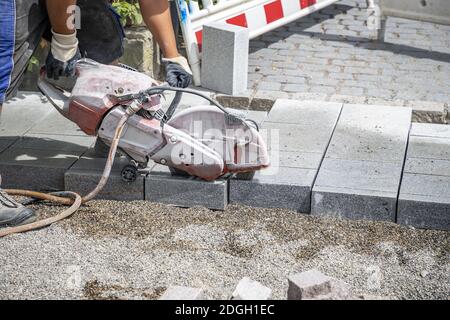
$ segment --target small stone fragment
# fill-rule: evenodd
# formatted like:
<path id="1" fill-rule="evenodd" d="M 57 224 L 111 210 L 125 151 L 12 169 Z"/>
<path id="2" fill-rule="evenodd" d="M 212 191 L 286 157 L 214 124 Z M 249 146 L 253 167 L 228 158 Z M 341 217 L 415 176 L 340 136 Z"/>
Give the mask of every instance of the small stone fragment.
<path id="1" fill-rule="evenodd" d="M 349 285 L 340 280 L 329 277 L 317 270 L 313 269 L 308 271 L 293 275 L 289 277 L 288 300 L 345 300 L 352 299 Z"/>
<path id="2" fill-rule="evenodd" d="M 163 294 L 160 298 L 159 300 L 203 300 L 203 290 L 199 288 L 186 287 L 182 286 L 170 286 Z"/>
<path id="3" fill-rule="evenodd" d="M 267 300 L 271 299 L 272 291 L 271 289 L 263 285 L 259 282 L 251 279 L 247 277 L 241 279 L 232 295 L 232 300 Z"/>

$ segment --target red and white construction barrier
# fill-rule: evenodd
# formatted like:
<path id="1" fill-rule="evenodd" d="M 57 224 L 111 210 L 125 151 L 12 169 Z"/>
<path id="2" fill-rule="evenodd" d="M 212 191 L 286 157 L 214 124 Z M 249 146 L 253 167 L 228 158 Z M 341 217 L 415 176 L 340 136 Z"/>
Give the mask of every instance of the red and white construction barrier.
<path id="1" fill-rule="evenodd" d="M 203 9 L 200 10 L 198 2 L 191 0 L 189 4 L 186 0 L 176 0 L 179 12 L 184 39 L 186 45 L 188 57 L 193 72 L 195 85 L 200 85 L 200 64 L 203 26 L 208 23 L 221 21 L 231 24 L 248 28 L 251 39 L 321 9 L 338 1 L 339 0 L 218 0 L 214 5 L 212 0 L 202 0 L 203 5 Z"/>

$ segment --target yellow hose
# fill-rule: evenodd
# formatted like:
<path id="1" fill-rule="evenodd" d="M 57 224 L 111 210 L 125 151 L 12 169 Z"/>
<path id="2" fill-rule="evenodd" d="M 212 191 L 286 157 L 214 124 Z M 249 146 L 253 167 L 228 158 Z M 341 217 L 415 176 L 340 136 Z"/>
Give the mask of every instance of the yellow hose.
<path id="1" fill-rule="evenodd" d="M 49 201 L 56 203 L 66 205 L 70 205 L 70 207 L 57 215 L 53 217 L 45 219 L 28 224 L 4 229 L 0 231 L 0 238 L 12 234 L 26 232 L 48 226 L 54 223 L 69 217 L 75 213 L 79 209 L 81 205 L 91 200 L 103 189 L 107 182 L 110 175 L 117 149 L 124 126 L 131 113 L 127 112 L 121 117 L 116 128 L 114 137 L 112 141 L 108 156 L 102 176 L 98 184 L 90 193 L 83 197 L 76 193 L 68 191 L 62 192 L 62 194 L 67 194 L 69 197 L 58 196 L 29 190 L 9 189 L 4 190 L 10 195 L 23 196 Z"/>

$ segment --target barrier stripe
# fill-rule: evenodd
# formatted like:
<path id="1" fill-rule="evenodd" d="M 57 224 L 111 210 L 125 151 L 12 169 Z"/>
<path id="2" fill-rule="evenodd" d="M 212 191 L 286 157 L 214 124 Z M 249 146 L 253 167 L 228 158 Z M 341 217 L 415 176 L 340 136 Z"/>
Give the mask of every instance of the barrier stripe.
<path id="1" fill-rule="evenodd" d="M 203 9 L 190 11 L 188 8 L 188 0 L 174 0 L 177 6 L 186 47 L 187 54 L 192 71 L 195 85 L 200 85 L 201 61 L 203 34 L 203 25 L 213 22 L 221 22 L 242 27 L 248 28 L 250 39 L 253 39 L 267 32 L 287 24 L 298 19 L 335 3 L 340 0 L 219 0 L 213 3 L 213 0 L 203 0 Z"/>
<path id="2" fill-rule="evenodd" d="M 244 27 L 248 27 L 247 21 L 245 13 L 244 13 L 242 14 L 241 14 L 232 18 L 226 20 L 227 23 L 230 24 L 239 26 Z"/>
<path id="3" fill-rule="evenodd" d="M 226 19 L 225 22 L 229 24 L 248 28 L 252 30 L 257 29 L 297 12 L 315 4 L 316 4 L 317 0 L 299 0 L 295 1 L 289 0 L 276 0 L 262 6 L 258 6 L 238 15 Z M 202 49 L 202 30 L 200 29 L 195 32 L 196 37 L 199 50 L 200 52 Z"/>
<path id="4" fill-rule="evenodd" d="M 302 9 L 303 9 L 312 5 L 316 4 L 316 0 L 300 0 L 301 8 Z"/>
<path id="5" fill-rule="evenodd" d="M 284 15 L 281 0 L 277 0 L 268 4 L 264 5 L 264 8 L 266 19 L 267 24 L 271 23 L 284 17 Z"/>
<path id="6" fill-rule="evenodd" d="M 202 49 L 202 31 L 204 30 L 200 30 L 196 32 L 195 33 L 198 45 L 199 51 L 203 50 Z"/>

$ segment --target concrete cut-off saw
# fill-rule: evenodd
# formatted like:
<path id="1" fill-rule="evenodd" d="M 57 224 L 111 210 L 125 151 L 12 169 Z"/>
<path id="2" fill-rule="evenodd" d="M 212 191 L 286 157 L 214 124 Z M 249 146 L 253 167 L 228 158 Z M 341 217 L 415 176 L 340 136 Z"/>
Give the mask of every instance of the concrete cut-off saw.
<path id="1" fill-rule="evenodd" d="M 148 76 L 124 65 L 104 65 L 88 59 L 83 59 L 77 62 L 75 83 L 67 87 L 47 78 L 43 69 L 38 84 L 39 88 L 57 110 L 65 117 L 78 125 L 81 130 L 88 135 L 97 137 L 97 144 L 102 143 L 109 147 L 104 171 L 97 187 L 84 197 L 69 191 L 46 194 L 38 192 L 22 190 L 5 190 L 12 195 L 20 195 L 70 205 L 68 209 L 56 216 L 27 225 L 0 230 L 0 236 L 27 231 L 46 226 L 69 216 L 75 212 L 81 204 L 93 199 L 106 184 L 117 152 L 125 156 L 131 161 L 122 168 L 121 175 L 124 181 L 133 182 L 139 174 L 148 174 L 148 163 L 152 161 L 169 167 L 172 174 L 193 176 L 209 181 L 214 180 L 225 175 L 238 175 L 243 179 L 251 179 L 255 171 L 269 166 L 269 159 L 266 144 L 255 122 L 225 108 L 209 97 L 195 90 L 170 87 L 165 84 L 161 85 Z M 183 94 L 193 94 L 203 97 L 209 105 L 192 106 L 176 112 Z M 168 108 L 165 111 L 160 100 L 168 90 L 176 93 Z"/>

